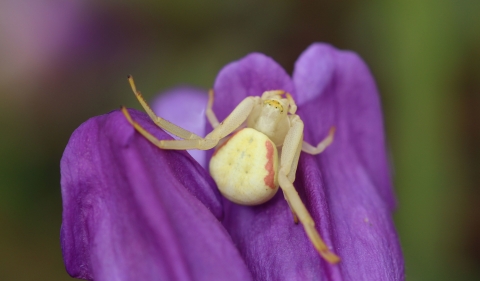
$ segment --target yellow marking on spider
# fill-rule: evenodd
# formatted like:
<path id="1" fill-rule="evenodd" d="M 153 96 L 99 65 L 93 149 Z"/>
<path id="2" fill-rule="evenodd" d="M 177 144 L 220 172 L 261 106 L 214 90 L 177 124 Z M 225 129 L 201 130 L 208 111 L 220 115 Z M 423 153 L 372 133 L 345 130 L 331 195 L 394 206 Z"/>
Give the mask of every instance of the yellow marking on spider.
<path id="1" fill-rule="evenodd" d="M 279 112 L 283 112 L 283 107 L 279 101 L 275 100 L 265 100 L 264 103 L 266 105 L 274 107 L 279 110 L 281 111 Z"/>

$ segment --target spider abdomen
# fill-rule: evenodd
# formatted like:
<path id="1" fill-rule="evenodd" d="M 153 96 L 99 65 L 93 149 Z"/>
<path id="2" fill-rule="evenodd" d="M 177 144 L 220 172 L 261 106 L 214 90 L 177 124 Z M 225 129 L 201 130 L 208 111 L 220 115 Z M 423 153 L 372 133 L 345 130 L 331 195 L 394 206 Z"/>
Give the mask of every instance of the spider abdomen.
<path id="1" fill-rule="evenodd" d="M 216 150 L 210 161 L 210 173 L 215 181 L 221 193 L 229 200 L 242 205 L 255 205 L 263 203 L 267 201 L 274 196 L 278 189 L 277 172 L 278 174 L 278 153 L 275 144 L 264 134 L 252 128 L 246 128 L 237 132 L 221 145 Z"/>

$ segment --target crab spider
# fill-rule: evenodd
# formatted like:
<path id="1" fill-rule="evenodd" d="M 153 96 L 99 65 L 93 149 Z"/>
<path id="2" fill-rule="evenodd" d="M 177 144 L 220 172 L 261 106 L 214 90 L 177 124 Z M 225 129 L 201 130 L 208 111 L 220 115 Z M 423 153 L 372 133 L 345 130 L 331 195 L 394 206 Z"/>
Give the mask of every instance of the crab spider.
<path id="1" fill-rule="evenodd" d="M 177 140 L 159 140 L 152 135 L 132 119 L 126 108 L 122 106 L 122 111 L 129 123 L 141 134 L 160 149 L 179 150 L 195 149 L 206 150 L 217 147 L 215 152 L 210 162 L 210 173 L 214 179 L 221 193 L 228 199 L 236 203 L 246 205 L 256 205 L 267 201 L 272 198 L 280 187 L 293 215 L 295 223 L 301 222 L 308 237 L 320 255 L 327 261 L 333 264 L 340 262 L 340 258 L 329 250 L 321 238 L 315 227 L 314 221 L 301 200 L 293 185 L 301 150 L 312 155 L 320 153 L 332 143 L 335 127 L 331 128 L 328 136 L 315 147 L 303 140 L 304 123 L 296 113 L 297 107 L 291 95 L 281 90 L 266 91 L 260 96 L 250 96 L 245 98 L 229 115 L 221 124 L 212 109 L 213 101 L 213 91 L 209 90 L 209 99 L 206 111 L 207 118 L 214 129 L 203 138 L 157 116 L 148 105 L 134 84 L 133 78 L 129 75 L 128 79 L 134 94 L 153 122 L 161 128 L 181 138 Z"/>

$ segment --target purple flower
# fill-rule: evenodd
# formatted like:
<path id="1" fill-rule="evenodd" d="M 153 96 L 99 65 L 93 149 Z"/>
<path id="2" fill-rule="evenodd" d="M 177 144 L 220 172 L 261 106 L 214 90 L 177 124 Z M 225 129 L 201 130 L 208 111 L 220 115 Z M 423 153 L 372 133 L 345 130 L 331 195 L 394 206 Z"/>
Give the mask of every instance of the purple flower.
<path id="1" fill-rule="evenodd" d="M 315 144 L 325 137 L 331 125 L 338 127 L 333 144 L 318 156 L 301 154 L 295 185 L 325 242 L 342 260 L 338 265 L 332 265 L 323 260 L 310 243 L 301 225 L 294 224 L 287 204 L 280 191 L 270 202 L 254 207 L 237 205 L 222 198 L 207 171 L 203 168 L 211 154 L 200 155 L 200 165 L 187 152 L 162 150 L 155 147 L 133 129 L 119 110 L 88 120 L 73 133 L 61 161 L 61 180 L 64 212 L 61 233 L 62 250 L 67 270 L 73 277 L 97 280 L 404 280 L 403 259 L 391 215 L 395 203 L 387 161 L 380 101 L 375 84 L 367 67 L 355 53 L 337 50 L 325 44 L 314 44 L 301 55 L 296 64 L 292 78 L 270 58 L 260 54 L 252 54 L 223 68 L 214 83 L 215 97 L 214 110 L 221 121 L 247 95 L 259 95 L 266 90 L 281 89 L 290 92 L 299 105 L 297 112 L 305 122 L 305 141 Z M 204 134 L 211 129 L 208 125 L 202 130 L 205 119 L 198 115 L 208 98 L 196 95 L 197 90 L 179 88 L 154 103 L 156 108 L 163 107 L 158 114 L 173 122 Z M 172 138 L 153 124 L 145 114 L 130 109 L 133 119 L 161 140 Z M 198 100 L 190 103 L 192 95 Z"/>

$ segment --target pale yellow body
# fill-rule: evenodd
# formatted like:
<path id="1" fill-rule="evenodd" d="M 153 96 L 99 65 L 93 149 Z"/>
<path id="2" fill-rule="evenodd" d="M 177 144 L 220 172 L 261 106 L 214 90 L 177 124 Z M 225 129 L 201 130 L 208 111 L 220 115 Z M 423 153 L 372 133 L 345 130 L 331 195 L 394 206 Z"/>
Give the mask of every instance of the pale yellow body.
<path id="1" fill-rule="evenodd" d="M 274 143 L 264 134 L 250 128 L 244 128 L 235 134 L 224 143 L 219 146 L 210 161 L 209 170 L 221 193 L 228 199 L 233 202 L 244 205 L 257 205 L 266 202 L 274 196 L 278 190 L 278 153 Z"/>
<path id="2" fill-rule="evenodd" d="M 180 150 L 195 149 L 207 150 L 217 146 L 218 155 L 213 156 L 210 165 L 210 171 L 219 189 L 225 197 L 234 202 L 246 205 L 254 205 L 263 203 L 274 195 L 278 187 L 282 189 L 285 199 L 292 212 L 295 223 L 301 222 L 308 237 L 318 252 L 324 259 L 333 264 L 339 262 L 340 258 L 332 252 L 323 241 L 315 227 L 314 221 L 299 196 L 293 184 L 301 151 L 314 155 L 320 153 L 333 142 L 334 127 L 330 130 L 329 135 L 316 146 L 312 146 L 303 140 L 304 123 L 296 113 L 297 107 L 292 97 L 287 93 L 281 90 L 266 91 L 260 96 L 248 96 L 220 123 L 212 110 L 213 98 L 213 90 L 209 94 L 209 100 L 206 111 L 206 116 L 214 129 L 203 138 L 190 132 L 155 115 L 135 87 L 133 78 L 129 77 L 130 84 L 137 98 L 153 121 L 161 128 L 183 139 L 180 140 L 159 140 L 149 133 L 131 118 L 126 108 L 122 108 L 123 113 L 134 128 L 156 146 L 162 149 Z M 265 174 L 271 169 L 266 166 L 270 157 L 274 157 L 274 182 L 265 178 Z M 233 137 L 223 145 L 222 141 L 233 133 Z M 272 190 L 268 190 L 267 185 L 273 186 Z M 278 156 L 277 148 L 281 148 L 281 152 Z M 270 151 L 271 156 L 263 156 Z M 271 147 L 265 149 L 267 143 Z"/>

